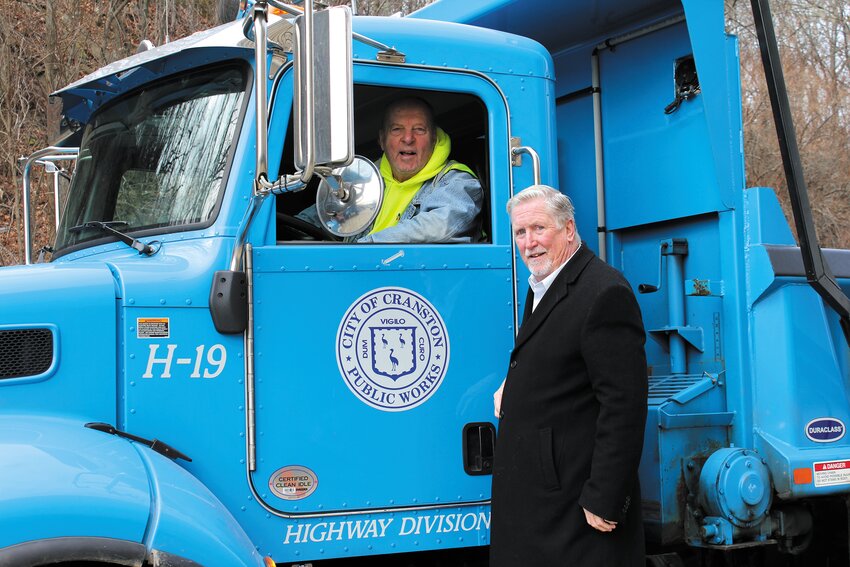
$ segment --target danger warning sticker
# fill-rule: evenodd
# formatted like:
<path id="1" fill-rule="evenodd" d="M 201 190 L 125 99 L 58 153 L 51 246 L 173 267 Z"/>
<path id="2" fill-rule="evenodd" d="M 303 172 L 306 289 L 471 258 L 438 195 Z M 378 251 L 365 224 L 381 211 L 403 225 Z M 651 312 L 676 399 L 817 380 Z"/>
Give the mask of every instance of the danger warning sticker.
<path id="1" fill-rule="evenodd" d="M 169 318 L 165 317 L 159 318 L 137 318 L 137 339 L 153 339 L 170 338 Z"/>
<path id="2" fill-rule="evenodd" d="M 813 463 L 814 477 L 814 483 L 816 487 L 850 484 L 850 460 L 840 460 L 836 461 L 820 462 Z"/>

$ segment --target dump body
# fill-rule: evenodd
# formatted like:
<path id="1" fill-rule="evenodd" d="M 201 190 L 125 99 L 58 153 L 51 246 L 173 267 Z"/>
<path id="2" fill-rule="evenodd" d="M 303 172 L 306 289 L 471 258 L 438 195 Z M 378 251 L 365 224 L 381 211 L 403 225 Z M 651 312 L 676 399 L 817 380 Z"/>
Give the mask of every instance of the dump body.
<path id="1" fill-rule="evenodd" d="M 435 3 L 416 14 L 500 29 L 537 39 L 552 53 L 556 72 L 556 106 L 559 171 L 555 183 L 576 202 L 578 229 L 586 241 L 626 275 L 637 293 L 649 337 L 647 351 L 650 375 L 649 414 L 641 473 L 648 540 L 665 545 L 684 540 L 697 545 L 767 539 L 758 518 L 768 518 L 770 507 L 831 494 L 846 495 L 850 478 L 841 473 L 850 442 L 844 436 L 848 415 L 848 347 L 835 314 L 806 282 L 802 259 L 772 190 L 745 187 L 737 40 L 725 33 L 722 2 L 685 2 L 589 2 L 580 6 L 526 2 L 521 9 L 503 2 Z M 736 487 L 733 495 L 724 500 L 722 480 L 699 488 L 700 471 L 710 455 L 727 446 L 755 452 L 758 466 L 749 495 Z M 846 294 L 850 285 L 849 250 L 826 250 L 823 256 Z M 715 541 L 697 533 L 715 515 L 723 516 L 727 533 Z M 748 460 L 742 452 L 732 464 Z"/>

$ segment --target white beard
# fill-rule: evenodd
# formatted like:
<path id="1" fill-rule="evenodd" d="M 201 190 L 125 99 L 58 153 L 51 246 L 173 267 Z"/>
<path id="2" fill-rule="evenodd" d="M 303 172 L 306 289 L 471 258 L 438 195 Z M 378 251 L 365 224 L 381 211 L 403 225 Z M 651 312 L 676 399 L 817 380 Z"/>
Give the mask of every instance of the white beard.
<path id="1" fill-rule="evenodd" d="M 547 250 L 539 247 L 526 253 L 526 264 L 530 272 L 539 280 L 551 273 L 553 267 L 553 263 L 549 255 L 545 256 L 543 260 L 532 258 L 529 256 L 542 252 L 548 252 Z"/>

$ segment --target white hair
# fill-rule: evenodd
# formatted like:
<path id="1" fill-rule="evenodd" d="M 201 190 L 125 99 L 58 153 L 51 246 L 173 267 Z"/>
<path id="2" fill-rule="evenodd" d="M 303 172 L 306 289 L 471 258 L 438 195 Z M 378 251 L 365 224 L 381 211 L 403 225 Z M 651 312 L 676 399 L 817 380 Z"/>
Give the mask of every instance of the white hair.
<path id="1" fill-rule="evenodd" d="M 533 185 L 524 189 L 515 195 L 507 202 L 506 209 L 508 214 L 510 215 L 514 207 L 522 203 L 537 199 L 542 199 L 548 211 L 554 220 L 558 229 L 563 228 L 570 220 L 574 220 L 575 216 L 574 206 L 570 198 L 566 195 L 548 185 Z"/>

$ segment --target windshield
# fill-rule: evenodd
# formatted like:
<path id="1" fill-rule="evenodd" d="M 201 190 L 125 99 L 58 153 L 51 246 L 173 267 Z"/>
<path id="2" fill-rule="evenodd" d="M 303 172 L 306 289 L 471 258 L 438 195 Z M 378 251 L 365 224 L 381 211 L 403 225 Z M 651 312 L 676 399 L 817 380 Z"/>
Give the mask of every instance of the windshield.
<path id="1" fill-rule="evenodd" d="M 165 232 L 177 226 L 190 228 L 211 223 L 216 212 L 231 147 L 237 128 L 246 85 L 246 73 L 239 67 L 219 68 L 194 73 L 140 90 L 98 113 L 89 124 L 84 134 L 67 204 L 57 236 L 55 251 L 105 237 L 104 232 L 95 228 L 80 228 L 83 224 L 94 221 L 120 223 L 121 232 L 147 231 L 151 234 Z"/>

